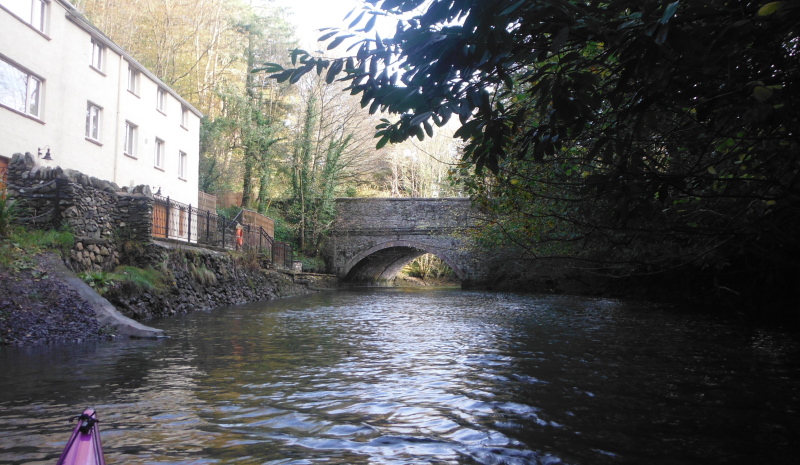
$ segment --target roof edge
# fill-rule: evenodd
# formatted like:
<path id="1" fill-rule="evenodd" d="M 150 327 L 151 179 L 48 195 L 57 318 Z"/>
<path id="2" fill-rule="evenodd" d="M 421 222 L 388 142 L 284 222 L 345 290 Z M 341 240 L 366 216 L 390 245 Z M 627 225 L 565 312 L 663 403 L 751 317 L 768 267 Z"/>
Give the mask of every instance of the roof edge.
<path id="1" fill-rule="evenodd" d="M 54 0 L 65 8 L 67 12 L 65 17 L 72 22 L 121 56 L 147 77 L 161 86 L 182 104 L 199 118 L 203 118 L 204 114 L 196 108 L 173 89 L 156 76 L 140 63 L 128 52 L 116 43 L 98 28 L 95 26 L 67 0 Z"/>

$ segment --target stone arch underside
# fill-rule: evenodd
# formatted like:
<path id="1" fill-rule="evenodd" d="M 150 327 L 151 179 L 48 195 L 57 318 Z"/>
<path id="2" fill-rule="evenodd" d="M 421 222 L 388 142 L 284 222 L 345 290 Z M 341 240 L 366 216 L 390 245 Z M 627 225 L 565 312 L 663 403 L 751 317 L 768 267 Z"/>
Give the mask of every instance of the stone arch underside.
<path id="1" fill-rule="evenodd" d="M 352 258 L 343 270 L 344 280 L 350 282 L 377 282 L 393 280 L 402 269 L 406 265 L 416 258 L 427 253 L 434 254 L 452 268 L 458 278 L 463 281 L 463 275 L 459 266 L 440 248 L 430 246 L 420 242 L 399 240 L 384 242 L 361 252 Z"/>

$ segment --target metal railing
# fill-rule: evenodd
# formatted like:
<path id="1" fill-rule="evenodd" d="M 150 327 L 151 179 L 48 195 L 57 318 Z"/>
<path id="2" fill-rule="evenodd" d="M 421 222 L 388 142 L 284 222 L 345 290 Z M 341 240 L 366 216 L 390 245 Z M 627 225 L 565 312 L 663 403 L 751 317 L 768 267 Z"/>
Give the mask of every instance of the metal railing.
<path id="1" fill-rule="evenodd" d="M 156 238 L 172 239 L 233 250 L 255 250 L 264 258 L 279 266 L 292 268 L 293 252 L 291 244 L 275 241 L 263 227 L 239 222 L 240 217 L 230 218 L 188 205 L 154 194 L 152 236 Z"/>

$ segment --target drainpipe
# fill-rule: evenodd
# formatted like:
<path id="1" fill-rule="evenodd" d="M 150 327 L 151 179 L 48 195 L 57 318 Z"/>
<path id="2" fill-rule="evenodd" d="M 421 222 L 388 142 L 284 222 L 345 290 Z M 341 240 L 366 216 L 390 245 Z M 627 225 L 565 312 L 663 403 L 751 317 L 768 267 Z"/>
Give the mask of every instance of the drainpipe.
<path id="1" fill-rule="evenodd" d="M 127 84 L 122 80 L 127 78 L 127 71 L 124 67 L 125 59 L 121 56 L 119 56 L 118 83 L 118 92 L 116 106 L 116 111 L 115 126 L 113 133 L 115 138 L 113 146 L 114 153 L 112 154 L 113 162 L 113 173 L 112 180 L 120 186 L 129 184 L 127 182 L 123 182 L 117 177 L 118 167 L 118 162 L 120 151 L 120 126 L 122 114 L 121 109 L 121 105 L 123 88 L 123 84 Z M 112 51 L 108 48 L 106 48 L 106 55 Z M 127 90 L 127 85 L 124 86 Z"/>

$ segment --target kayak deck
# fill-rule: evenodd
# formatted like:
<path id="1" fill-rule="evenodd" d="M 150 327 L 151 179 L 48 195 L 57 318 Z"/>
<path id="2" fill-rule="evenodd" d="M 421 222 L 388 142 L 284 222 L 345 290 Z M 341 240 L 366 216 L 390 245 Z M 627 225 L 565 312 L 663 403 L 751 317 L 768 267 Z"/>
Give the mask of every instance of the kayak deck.
<path id="1" fill-rule="evenodd" d="M 71 418 L 70 421 L 77 419 L 78 423 L 74 429 L 56 465 L 105 465 L 104 455 L 99 432 L 97 415 L 95 409 L 87 408 L 81 415 Z"/>

